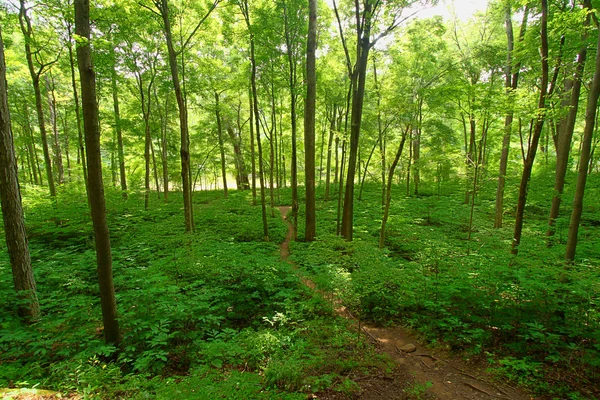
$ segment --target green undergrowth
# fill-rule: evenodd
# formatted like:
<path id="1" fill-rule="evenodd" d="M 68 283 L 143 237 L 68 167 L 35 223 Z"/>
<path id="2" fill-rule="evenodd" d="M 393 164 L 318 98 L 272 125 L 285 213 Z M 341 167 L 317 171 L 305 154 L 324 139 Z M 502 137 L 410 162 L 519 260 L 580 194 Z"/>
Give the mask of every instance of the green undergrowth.
<path id="1" fill-rule="evenodd" d="M 545 239 L 547 199 L 540 194 L 552 188 L 534 186 L 527 209 L 523 243 L 517 258 L 509 254 L 514 218 L 509 209 L 505 214 L 505 228 L 493 229 L 493 190 L 483 191 L 477 199 L 471 236 L 468 241 L 470 206 L 463 204 L 464 194 L 449 195 L 424 192 L 420 197 L 403 197 L 403 187 L 397 187 L 391 209 L 385 249 L 377 249 L 381 218 L 379 188 L 373 185 L 363 194 L 364 199 L 355 204 L 354 242 L 347 242 L 335 235 L 336 201 L 318 204 L 318 241 L 311 243 L 294 242 L 291 249 L 293 259 L 324 291 L 337 293 L 360 317 L 383 325 L 404 324 L 419 332 L 430 343 L 488 361 L 492 370 L 539 393 L 566 398 L 594 398 L 599 396 L 600 377 L 600 253 L 597 245 L 600 241 L 600 206 L 589 199 L 585 209 L 577 260 L 571 267 L 563 263 L 567 225 L 561 219 L 551 247 L 547 247 Z M 598 195 L 592 183 L 588 199 Z M 508 201 L 516 195 L 509 187 L 507 197 Z M 454 188 L 453 193 L 461 193 L 460 188 Z"/>
<path id="2" fill-rule="evenodd" d="M 42 193 L 27 188 L 24 192 L 27 230 L 42 314 L 40 321 L 28 327 L 17 318 L 11 274 L 3 238 L 0 251 L 0 387 L 38 387 L 67 393 L 76 392 L 87 398 L 125 398 L 206 399 L 210 398 L 303 399 L 307 394 L 327 389 L 353 391 L 357 385 L 348 378 L 350 372 L 386 369 L 388 365 L 352 332 L 345 320 L 335 317 L 328 303 L 313 295 L 301 282 L 288 264 L 279 260 L 279 245 L 288 229 L 276 209 L 274 218 L 268 217 L 271 242 L 263 242 L 260 207 L 252 206 L 250 194 L 234 192 L 225 200 L 219 192 L 198 193 L 194 210 L 196 230 L 192 235 L 183 233 L 184 223 L 180 197 L 172 193 L 168 204 L 152 197 L 148 212 L 143 210 L 143 195 L 132 193 L 126 201 L 118 191 L 107 191 L 107 211 L 112 243 L 114 276 L 120 327 L 124 336 L 120 349 L 104 344 L 91 227 L 84 192 L 67 187 L 53 203 Z"/>

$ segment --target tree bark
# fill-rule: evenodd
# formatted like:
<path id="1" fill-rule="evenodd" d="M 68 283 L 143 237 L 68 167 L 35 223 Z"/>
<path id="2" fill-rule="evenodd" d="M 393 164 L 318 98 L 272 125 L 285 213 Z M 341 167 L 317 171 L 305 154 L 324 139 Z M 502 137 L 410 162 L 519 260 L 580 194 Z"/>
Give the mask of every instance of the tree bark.
<path id="1" fill-rule="evenodd" d="M 56 191 L 52 168 L 51 157 L 48 142 L 44 115 L 42 98 L 40 86 L 40 76 L 47 65 L 42 65 L 36 73 L 33 63 L 33 56 L 34 52 L 31 48 L 31 43 L 33 40 L 33 31 L 31 26 L 31 22 L 26 10 L 25 0 L 20 0 L 20 10 L 19 17 L 21 29 L 25 39 L 25 50 L 29 72 L 31 77 L 35 96 L 38 121 L 42 142 L 47 179 L 51 197 L 56 197 Z"/>
<path id="2" fill-rule="evenodd" d="M 97 264 L 104 329 L 104 336 L 107 343 L 118 344 L 121 339 L 117 316 L 115 292 L 113 282 L 111 245 L 106 217 L 106 210 L 103 185 L 100 146 L 99 114 L 96 99 L 96 89 L 95 74 L 91 59 L 89 12 L 89 0 L 75 0 L 75 14 L 76 34 L 86 40 L 77 47 L 77 56 L 81 85 L 82 103 L 88 171 L 89 197 L 95 240 Z"/>
<path id="3" fill-rule="evenodd" d="M 124 150 L 122 132 L 122 126 L 120 112 L 118 93 L 117 83 L 116 60 L 116 56 L 114 50 L 111 50 L 112 65 L 111 66 L 111 87 L 112 93 L 115 124 L 115 129 L 117 141 L 117 149 L 120 177 L 120 182 L 123 198 L 127 199 L 128 194 L 127 190 L 128 190 L 126 178 L 124 155 Z"/>
<path id="4" fill-rule="evenodd" d="M 239 4 L 246 23 L 247 28 L 250 34 L 250 50 L 251 72 L 251 86 L 254 114 L 255 130 L 258 153 L 259 173 L 261 200 L 261 204 L 263 231 L 264 240 L 268 242 L 269 238 L 266 209 L 265 186 L 262 150 L 260 135 L 260 116 L 256 83 L 256 79 L 257 71 L 255 55 L 255 43 L 250 20 L 249 9 L 247 0 L 244 0 Z"/>
<path id="5" fill-rule="evenodd" d="M 336 116 L 337 106 L 334 104 L 333 106 L 332 115 L 330 123 L 329 135 L 327 149 L 326 177 L 326 182 L 325 199 L 327 202 L 330 198 L 331 174 L 331 166 L 332 150 L 335 128 L 336 130 L 335 120 L 336 122 Z"/>
<path id="6" fill-rule="evenodd" d="M 391 193 L 393 181 L 393 177 L 395 169 L 398 163 L 401 156 L 408 132 L 410 131 L 410 126 L 408 126 L 402 136 L 400 144 L 398 150 L 392 163 L 390 166 L 386 188 L 386 198 L 382 220 L 381 230 L 380 231 L 379 248 L 384 248 L 385 246 L 386 226 L 389 215 L 389 210 L 391 202 Z"/>
<path id="7" fill-rule="evenodd" d="M 577 115 L 583 75 L 587 54 L 587 33 L 585 33 L 582 39 L 584 43 L 579 51 L 571 90 L 571 94 L 568 114 L 565 122 L 560 125 L 561 130 L 557 132 L 557 152 L 554 193 L 548 223 L 548 229 L 545 236 L 553 236 L 555 231 L 555 221 L 559 214 L 562 196 L 564 189 L 566 172 L 568 168 L 568 161 L 575 124 Z M 591 1 L 587 0 L 584 3 L 584 8 L 591 10 Z M 589 13 L 584 25 L 585 30 L 590 23 L 591 17 Z M 549 240 L 547 244 L 552 244 Z"/>
<path id="8" fill-rule="evenodd" d="M 297 71 L 295 55 L 291 50 L 287 52 L 289 72 L 288 80 L 290 95 L 291 132 L 291 176 L 292 198 L 292 215 L 293 237 L 295 241 L 297 239 L 298 217 L 299 201 L 298 203 L 297 164 L 297 123 L 296 108 L 297 96 L 296 92 L 297 80 Z M 284 4 L 284 23 L 286 46 L 289 49 L 293 49 L 291 40 L 286 1 Z"/>
<path id="9" fill-rule="evenodd" d="M 219 144 L 221 163 L 221 171 L 223 186 L 224 197 L 227 198 L 228 196 L 228 192 L 226 172 L 226 164 L 224 144 L 222 127 L 222 123 L 220 113 L 219 94 L 216 90 L 214 93 L 215 101 L 215 113 L 217 124 L 218 144 Z"/>
<path id="10" fill-rule="evenodd" d="M 305 237 L 306 241 L 314 241 L 316 234 L 315 186 L 315 141 L 316 99 L 316 35 L 317 13 L 317 0 L 309 0 L 309 21 L 307 51 L 306 68 L 306 72 L 307 92 L 305 104 L 304 135 L 305 161 L 306 211 L 305 209 L 306 223 L 306 228 Z"/>
<path id="11" fill-rule="evenodd" d="M 78 148 L 79 160 L 81 161 L 83 177 L 87 193 L 88 180 L 87 173 L 87 164 L 85 154 L 82 125 L 81 127 L 81 116 L 78 91 L 76 81 L 75 66 L 75 62 L 73 54 L 71 24 L 67 23 L 67 28 L 69 40 L 68 39 L 69 62 L 71 74 L 71 82 L 75 106 L 75 110 L 78 133 Z"/>
<path id="12" fill-rule="evenodd" d="M 566 257 L 567 262 L 573 262 L 575 257 L 578 238 L 578 232 L 582 213 L 586 182 L 588 173 L 594 128 L 600 92 L 600 30 L 597 42 L 597 50 L 595 64 L 595 71 L 590 89 L 586 111 L 584 133 L 581 147 L 576 188 L 573 203 L 573 208 L 570 221 L 569 230 L 566 248 Z"/>
<path id="13" fill-rule="evenodd" d="M 0 194 L 6 241 L 13 277 L 13 282 L 19 302 L 18 314 L 29 322 L 35 321 L 39 316 L 40 311 L 36 291 L 36 286 L 29 252 L 19 185 L 18 176 L 8 103 L 8 94 L 6 76 L 6 68 L 2 36 L 0 27 Z"/>
<path id="14" fill-rule="evenodd" d="M 192 195 L 190 177 L 191 171 L 191 167 L 189 147 L 189 135 L 187 107 L 181 87 L 177 62 L 177 54 L 174 49 L 169 15 L 168 0 L 155 0 L 155 4 L 159 11 L 163 20 L 163 29 L 167 46 L 169 63 L 171 74 L 179 112 L 179 117 L 181 138 L 180 151 L 182 171 L 181 170 L 182 182 L 182 187 L 184 203 L 184 208 L 185 228 L 186 232 L 192 232 L 194 228 L 192 205 Z"/>
<path id="15" fill-rule="evenodd" d="M 521 241 L 524 211 L 526 203 L 529 182 L 536 153 L 544 121 L 544 112 L 546 105 L 546 98 L 548 91 L 549 75 L 548 48 L 547 23 L 548 19 L 548 7 L 547 0 L 541 0 L 542 10 L 540 39 L 541 37 L 541 53 L 542 75 L 538 108 L 538 114 L 530 144 L 524 162 L 524 167 L 520 185 L 515 224 L 511 253 L 516 255 Z"/>
<path id="16" fill-rule="evenodd" d="M 356 68 L 356 83 L 353 84 L 350 138 L 350 147 L 344 199 L 341 234 L 347 241 L 352 241 L 353 237 L 354 182 L 356 173 L 358 149 L 362 118 L 366 78 L 366 73 L 368 62 L 368 57 L 371 46 L 370 40 L 371 26 L 371 14 L 373 11 L 373 4 L 369 1 L 365 1 L 364 6 L 364 12 L 362 13 L 365 17 L 357 35 L 357 51 L 358 49 Z M 357 8 L 356 13 L 360 12 Z"/>
<path id="17" fill-rule="evenodd" d="M 46 88 L 48 101 L 48 106 L 50 117 L 50 122 L 52 127 L 53 139 L 53 143 L 54 163 L 57 169 L 58 183 L 60 185 L 64 183 L 64 168 L 62 158 L 62 152 L 60 144 L 60 140 L 58 130 L 57 118 L 56 101 L 54 90 L 54 77 L 50 78 L 47 73 L 45 77 Z"/>

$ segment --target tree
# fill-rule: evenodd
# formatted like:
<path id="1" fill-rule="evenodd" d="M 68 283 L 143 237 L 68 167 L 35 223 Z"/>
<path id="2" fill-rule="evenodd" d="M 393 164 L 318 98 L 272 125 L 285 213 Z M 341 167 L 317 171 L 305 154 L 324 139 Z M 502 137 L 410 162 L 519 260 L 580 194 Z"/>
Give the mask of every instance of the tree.
<path id="1" fill-rule="evenodd" d="M 390 1 L 386 2 L 365 0 L 356 1 L 353 12 L 355 19 L 356 48 L 355 63 L 351 65 L 351 60 L 340 23 L 340 35 L 344 45 L 349 73 L 351 77 L 352 98 L 351 113 L 350 146 L 343 210 L 341 234 L 348 241 L 352 241 L 353 231 L 354 189 L 359 141 L 361 126 L 369 52 L 380 39 L 390 34 L 407 18 L 402 16 L 402 12 L 411 2 Z M 381 25 L 385 26 L 382 31 L 376 32 Z M 337 16 L 337 6 L 334 0 Z"/>
<path id="2" fill-rule="evenodd" d="M 565 257 L 568 262 L 573 262 L 577 247 L 579 227 L 583 208 L 583 201 L 590 159 L 592 139 L 594 134 L 594 129 L 598 104 L 598 100 L 600 93 L 600 29 L 598 34 L 594 75 L 593 77 L 588 97 L 585 119 L 585 125 L 581 148 L 577 180 L 573 204 L 573 208 L 570 221 Z"/>
<path id="3" fill-rule="evenodd" d="M 315 186 L 315 131 L 316 109 L 316 46 L 317 0 L 309 0 L 309 23 L 306 68 L 307 93 L 306 97 L 304 123 L 305 167 L 306 209 L 306 231 L 305 235 L 306 241 L 313 241 L 316 234 Z"/>
<path id="4" fill-rule="evenodd" d="M 25 228 L 24 217 L 21 200 L 17 169 L 8 102 L 8 91 L 6 77 L 6 69 L 2 33 L 0 27 L 0 194 L 6 241 L 12 270 L 14 286 L 18 297 L 24 301 L 20 305 L 18 311 L 19 315 L 29 321 L 36 320 L 40 312 L 36 291 L 36 286 L 33 273 Z"/>
<path id="5" fill-rule="evenodd" d="M 496 198 L 494 228 L 501 228 L 502 224 L 504 208 L 503 204 L 504 200 L 504 193 L 508 160 L 514 115 L 513 107 L 511 103 L 505 117 L 504 133 L 502 145 L 502 149 L 499 170 Z M 513 67 L 514 38 L 512 22 L 512 8 L 508 1 L 505 7 L 505 27 L 507 39 L 507 58 L 505 70 L 505 83 L 506 91 L 511 102 L 513 92 L 517 89 L 521 65 L 520 61 Z M 526 30 L 529 8 L 526 7 L 523 14 L 523 18 L 519 35 L 519 43 L 523 41 Z"/>
<path id="6" fill-rule="evenodd" d="M 583 36 L 583 43 L 578 53 L 577 58 L 574 75 L 571 81 L 572 83 L 568 114 L 565 122 L 559 125 L 557 144 L 557 154 L 554 192 L 551 209 L 549 214 L 547 236 L 553 236 L 555 229 L 555 221 L 559 214 L 562 196 L 564 188 L 570 150 L 574 128 L 576 122 L 583 75 L 587 54 L 587 29 Z M 584 24 L 586 30 L 591 20 L 591 1 L 584 0 L 584 9 L 587 14 Z"/>
<path id="7" fill-rule="evenodd" d="M 541 0 L 541 28 L 540 32 L 542 73 L 538 106 L 538 114 L 534 125 L 529 147 L 524 162 L 524 167 L 520 184 L 514 232 L 511 252 L 516 255 L 521 241 L 523 222 L 523 216 L 527 198 L 527 194 L 534 161 L 543 127 L 544 121 L 544 114 L 546 107 L 546 98 L 548 94 L 549 75 L 548 44 L 548 7 L 547 0 Z"/>
<path id="8" fill-rule="evenodd" d="M 25 0 L 20 0 L 20 7 L 19 18 L 21 30 L 25 39 L 25 49 L 28 67 L 34 89 L 37 115 L 43 149 L 46 172 L 50 194 L 52 197 L 56 197 L 56 191 L 52 168 L 51 158 L 47 135 L 40 84 L 40 78 L 55 62 L 41 62 L 40 49 L 32 49 L 32 44 L 35 44 L 31 22 L 26 9 Z M 34 56 L 38 64 L 38 70 L 34 65 Z"/>
<path id="9" fill-rule="evenodd" d="M 193 231 L 194 227 L 192 203 L 191 166 L 190 157 L 189 140 L 188 111 L 184 93 L 182 89 L 179 74 L 177 57 L 185 51 L 191 40 L 201 26 L 221 0 L 215 0 L 209 8 L 205 15 L 199 21 L 194 29 L 184 42 L 182 42 L 179 51 L 175 50 L 170 18 L 169 7 L 168 0 L 154 0 L 154 4 L 163 23 L 162 27 L 168 51 L 168 59 L 171 73 L 172 81 L 177 101 L 179 116 L 181 139 L 180 149 L 182 172 L 181 170 L 184 205 L 185 228 L 187 232 Z"/>
<path id="10" fill-rule="evenodd" d="M 88 171 L 88 193 L 95 240 L 97 263 L 97 270 L 99 282 L 105 341 L 112 344 L 118 344 L 121 339 L 117 317 L 116 301 L 113 281 L 112 266 L 112 257 L 109 232 L 106 215 L 100 147 L 99 113 L 96 98 L 96 79 L 91 57 L 89 11 L 89 0 L 75 0 L 75 32 L 81 39 L 76 51 L 81 85 L 82 106 Z"/>

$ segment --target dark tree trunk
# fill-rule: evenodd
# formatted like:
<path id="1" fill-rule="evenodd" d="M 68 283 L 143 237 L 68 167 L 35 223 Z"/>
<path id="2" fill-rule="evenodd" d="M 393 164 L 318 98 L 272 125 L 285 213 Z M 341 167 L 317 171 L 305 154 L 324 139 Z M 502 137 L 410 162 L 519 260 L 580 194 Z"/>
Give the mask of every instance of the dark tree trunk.
<path id="1" fill-rule="evenodd" d="M 256 161 L 255 156 L 254 133 L 254 109 L 253 102 L 252 87 L 250 87 L 249 98 L 249 110 L 250 114 L 249 121 L 250 139 L 251 155 L 251 177 L 252 181 L 251 184 L 252 192 L 253 206 L 257 204 L 256 178 Z"/>
<path id="2" fill-rule="evenodd" d="M 568 262 L 573 262 L 576 252 L 578 237 L 578 232 L 580 224 L 583 207 L 583 202 L 590 158 L 591 148 L 598 103 L 598 99 L 600 94 L 600 30 L 597 42 L 597 48 L 595 64 L 595 72 L 590 89 L 586 111 L 584 132 L 580 154 L 577 182 L 573 204 L 573 208 L 571 216 L 565 257 Z"/>
<path id="3" fill-rule="evenodd" d="M 184 207 L 185 228 L 186 232 L 193 232 L 194 226 L 192 204 L 192 195 L 190 178 L 191 174 L 191 168 L 189 146 L 189 133 L 187 107 L 181 87 L 177 62 L 177 54 L 174 49 L 169 15 L 168 0 L 155 0 L 155 3 L 160 13 L 163 20 L 163 26 L 168 52 L 168 56 L 170 69 L 179 112 L 180 131 L 181 135 L 180 153 L 182 170 L 181 170 Z"/>
<path id="4" fill-rule="evenodd" d="M 370 40 L 372 4 L 369 0 L 364 3 L 364 11 L 363 13 L 366 17 L 363 22 L 362 30 L 357 37 L 358 43 L 357 48 L 358 52 L 357 57 L 355 82 L 352 86 L 352 102 L 349 157 L 343 209 L 341 235 L 348 241 L 352 241 L 353 237 L 353 220 L 355 176 L 356 172 L 359 140 L 361 128 L 363 106 L 364 100 L 366 77 L 366 73 L 368 62 L 368 57 L 371 46 Z"/>
<path id="5" fill-rule="evenodd" d="M 569 105 L 569 111 L 565 122 L 560 125 L 560 131 L 557 131 L 557 145 L 556 149 L 557 153 L 554 192 L 551 209 L 549 215 L 547 236 L 554 236 L 555 228 L 555 221 L 559 214 L 560 210 L 561 200 L 565 183 L 565 178 L 568 167 L 568 161 L 571 145 L 578 109 L 584 69 L 587 56 L 587 32 L 582 39 L 584 43 L 578 54 L 576 67 L 572 82 L 571 95 Z M 587 0 L 583 4 L 586 9 L 591 10 L 591 2 Z M 590 23 L 591 17 L 589 13 L 584 25 L 585 30 Z M 549 240 L 548 244 L 552 243 Z"/>
<path id="6" fill-rule="evenodd" d="M 33 33 L 29 16 L 27 14 L 26 9 L 25 0 L 20 0 L 20 10 L 19 17 L 21 30 L 25 38 L 25 50 L 29 72 L 31 77 L 35 95 L 37 116 L 42 142 L 46 173 L 50 194 L 52 197 L 56 197 L 56 191 L 52 168 L 51 157 L 48 142 L 44 115 L 42 98 L 40 86 L 40 77 L 46 65 L 42 65 L 36 73 L 33 63 L 33 56 L 34 52 L 31 48 L 32 36 Z"/>
<path id="7" fill-rule="evenodd" d="M 546 106 L 546 98 L 548 91 L 549 74 L 548 57 L 548 41 L 547 32 L 548 10 L 547 0 L 541 0 L 542 7 L 541 26 L 541 53 L 542 75 L 538 108 L 538 114 L 530 144 L 524 162 L 524 167 L 520 185 L 512 247 L 512 254 L 518 254 L 518 249 L 521 241 L 524 211 L 527 198 L 527 193 L 533 165 L 544 121 L 544 117 L 543 112 Z"/>
<path id="8" fill-rule="evenodd" d="M 410 126 L 407 127 L 403 134 L 398 150 L 392 163 L 388 174 L 388 179 L 386 187 L 386 200 L 384 206 L 384 210 L 382 220 L 381 230 L 380 231 L 379 248 L 384 248 L 385 244 L 386 230 L 386 226 L 389 215 L 389 210 L 391 202 L 391 193 L 393 181 L 393 177 L 395 169 L 400 159 L 406 139 L 407 135 L 410 130 Z"/>
<path id="9" fill-rule="evenodd" d="M 13 277 L 13 281 L 19 302 L 18 314 L 29 322 L 33 322 L 38 318 L 40 310 L 36 292 L 36 288 L 26 234 L 17 170 L 8 104 L 8 95 L 6 77 L 6 67 L 4 54 L 3 41 L 0 29 L 0 194 L 6 241 Z"/>
<path id="10" fill-rule="evenodd" d="M 161 138 L 160 142 L 161 148 L 160 154 L 161 158 L 162 170 L 163 190 L 164 196 L 164 202 L 168 202 L 169 185 L 168 164 L 168 156 L 167 135 L 168 127 L 167 123 L 168 119 L 168 100 L 169 98 L 168 93 L 165 97 L 165 107 L 164 116 L 161 110 L 159 99 L 156 92 L 156 84 L 154 90 L 154 95 L 156 102 L 157 109 L 160 117 L 161 123 Z"/>
<path id="11" fill-rule="evenodd" d="M 111 52 L 112 59 L 111 74 L 111 87 L 113 100 L 113 104 L 115 123 L 115 129 L 117 141 L 117 148 L 120 177 L 120 181 L 122 192 L 122 196 L 126 199 L 128 195 L 127 191 L 128 189 L 126 179 L 123 139 L 122 134 L 122 128 L 117 85 L 116 58 L 114 51 Z"/>
<path id="12" fill-rule="evenodd" d="M 330 198 L 331 172 L 331 168 L 332 148 L 333 144 L 334 134 L 336 127 L 335 123 L 336 119 L 336 114 L 337 108 L 335 104 L 333 106 L 332 115 L 330 123 L 329 136 L 327 148 L 327 153 L 326 176 L 326 182 L 325 199 L 327 202 Z"/>
<path id="13" fill-rule="evenodd" d="M 71 82 L 75 106 L 75 110 L 78 133 L 78 150 L 79 160 L 81 161 L 83 177 L 86 189 L 88 184 L 87 169 L 87 165 L 84 147 L 83 132 L 81 124 L 81 116 L 78 91 L 76 82 L 75 67 L 75 62 L 73 54 L 71 24 L 67 23 L 67 28 L 69 39 L 68 44 L 69 60 L 71 75 Z"/>
<path id="14" fill-rule="evenodd" d="M 62 152 L 58 130 L 56 103 L 56 99 L 54 91 L 54 77 L 50 78 L 47 73 L 45 78 L 49 112 L 50 116 L 50 122 L 52 127 L 53 141 L 54 163 L 57 169 L 58 183 L 60 185 L 64 183 L 64 169 L 62 157 Z"/>
<path id="15" fill-rule="evenodd" d="M 89 197 L 95 240 L 98 273 L 105 339 L 107 343 L 118 344 L 121 339 L 117 316 L 115 292 L 113 282 L 111 248 L 106 215 L 100 148 L 99 114 L 96 99 L 96 90 L 95 75 L 91 59 L 89 12 L 89 0 L 75 0 L 75 12 L 76 34 L 87 40 L 77 47 L 77 56 L 81 85 L 82 103 L 88 171 Z"/>
<path id="16" fill-rule="evenodd" d="M 269 238 L 266 210 L 265 185 L 262 150 L 260 134 L 260 116 L 256 83 L 256 79 L 257 71 L 255 55 L 255 45 L 250 18 L 249 9 L 247 0 L 244 0 L 239 4 L 246 23 L 247 28 L 250 34 L 250 50 L 251 72 L 251 84 L 253 109 L 254 113 L 255 130 L 258 153 L 259 174 L 261 197 L 261 203 L 262 219 L 264 240 L 268 242 Z"/>
<path id="17" fill-rule="evenodd" d="M 317 0 L 309 0 L 309 24 L 307 50 L 306 69 L 307 94 L 305 104 L 304 135 L 305 159 L 305 176 L 306 198 L 306 230 L 305 237 L 306 241 L 313 241 L 316 235 L 315 185 L 315 141 L 316 99 L 316 35 L 317 13 Z"/>
<path id="18" fill-rule="evenodd" d="M 295 55 L 291 50 L 286 53 L 288 57 L 289 75 L 290 106 L 291 120 L 291 175 L 292 197 L 292 214 L 293 236 L 295 241 L 297 239 L 298 217 L 299 201 L 298 203 L 297 162 L 297 123 L 296 108 L 297 96 L 296 92 L 297 80 L 297 71 Z M 288 19 L 287 7 L 284 7 L 284 16 L 285 32 L 286 48 L 293 49 L 292 44 Z"/>
<path id="19" fill-rule="evenodd" d="M 221 171 L 223 186 L 224 197 L 227 198 L 228 196 L 228 192 L 226 172 L 226 164 L 224 144 L 223 136 L 222 123 L 220 114 L 219 93 L 215 91 L 214 93 L 215 99 L 215 114 L 217 123 L 217 127 L 218 141 L 220 153 L 221 163 Z"/>
<path id="20" fill-rule="evenodd" d="M 242 149 L 242 139 L 239 133 L 236 133 L 231 125 L 228 125 L 226 129 L 232 143 L 234 150 L 235 162 L 238 188 L 241 190 L 248 190 L 250 187 L 244 159 Z"/>
<path id="21" fill-rule="evenodd" d="M 514 113 L 511 107 L 505 117 L 504 132 L 498 179 L 498 184 L 496 194 L 495 213 L 494 228 L 502 228 L 504 207 L 504 193 L 509 151 L 512 132 L 512 126 L 514 117 Z M 517 89 L 520 69 L 520 63 L 517 64 L 513 71 L 513 61 L 514 37 L 512 23 L 512 11 L 509 5 L 506 5 L 505 22 L 507 41 L 507 61 L 505 69 L 505 87 L 508 94 L 511 95 L 513 91 Z M 519 43 L 523 40 L 525 34 L 528 16 L 528 8 L 526 8 L 524 13 L 519 36 Z"/>

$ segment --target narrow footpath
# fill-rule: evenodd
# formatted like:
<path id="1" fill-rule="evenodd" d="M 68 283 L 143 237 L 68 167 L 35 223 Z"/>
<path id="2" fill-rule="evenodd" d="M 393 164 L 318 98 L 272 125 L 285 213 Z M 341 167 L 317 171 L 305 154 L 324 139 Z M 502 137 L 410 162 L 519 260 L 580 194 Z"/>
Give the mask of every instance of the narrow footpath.
<path id="1" fill-rule="evenodd" d="M 534 398 L 527 395 L 522 391 L 507 384 L 494 382 L 494 377 L 485 372 L 485 365 L 474 365 L 440 350 L 430 349 L 420 343 L 413 334 L 401 327 L 383 328 L 359 322 L 341 302 L 333 299 L 335 312 L 340 316 L 349 320 L 376 346 L 378 350 L 389 355 L 397 366 L 390 376 L 368 376 L 356 382 L 361 386 L 360 392 L 351 398 L 361 400 L 430 399 L 450 400 L 459 399 L 478 399 L 530 400 Z M 280 209 L 282 217 L 288 225 L 288 233 L 280 248 L 281 259 L 288 262 L 297 270 L 299 269 L 288 258 L 290 254 L 289 246 L 293 236 L 293 227 L 286 217 L 291 207 L 283 205 Z M 348 399 L 348 396 L 341 393 L 329 392 L 316 397 L 320 399 Z M 302 282 L 319 295 L 322 295 L 311 280 L 301 276 Z"/>

